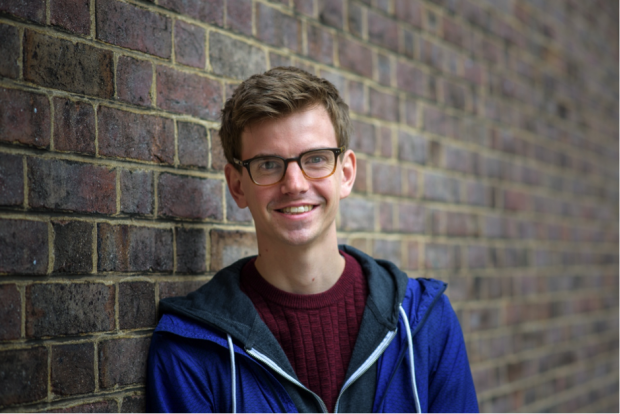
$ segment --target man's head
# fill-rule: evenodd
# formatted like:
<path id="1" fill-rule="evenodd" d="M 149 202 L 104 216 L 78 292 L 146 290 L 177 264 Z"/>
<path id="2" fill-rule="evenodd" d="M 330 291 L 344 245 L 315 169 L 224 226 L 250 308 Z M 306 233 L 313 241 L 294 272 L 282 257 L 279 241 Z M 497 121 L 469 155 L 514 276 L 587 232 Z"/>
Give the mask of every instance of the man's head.
<path id="1" fill-rule="evenodd" d="M 254 75 L 243 82 L 235 91 L 232 97 L 228 99 L 222 112 L 222 120 L 220 132 L 220 137 L 225 156 L 229 163 L 234 164 L 233 159 L 241 157 L 242 145 L 241 137 L 245 128 L 253 124 L 264 120 L 281 118 L 316 105 L 322 105 L 327 111 L 333 125 L 337 140 L 338 147 L 348 147 L 350 131 L 350 121 L 348 107 L 339 95 L 337 90 L 329 81 L 317 77 L 297 68 L 291 67 L 276 67 L 262 74 Z"/>

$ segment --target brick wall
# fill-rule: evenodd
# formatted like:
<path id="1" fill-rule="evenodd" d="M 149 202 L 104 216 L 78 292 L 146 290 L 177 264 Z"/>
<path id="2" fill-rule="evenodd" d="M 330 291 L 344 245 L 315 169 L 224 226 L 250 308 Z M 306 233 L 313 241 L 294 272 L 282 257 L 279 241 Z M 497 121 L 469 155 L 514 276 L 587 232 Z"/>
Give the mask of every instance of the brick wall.
<path id="1" fill-rule="evenodd" d="M 0 357 L 0 411 L 138 411 L 144 408 L 145 360 L 159 299 L 192 291 L 233 260 L 256 251 L 250 214 L 237 209 L 226 190 L 223 173 L 224 159 L 217 134 L 219 109 L 242 78 L 278 65 L 296 65 L 331 80 L 351 105 L 359 173 L 354 193 L 342 203 L 339 226 L 341 240 L 378 257 L 390 259 L 413 276 L 438 277 L 451 283 L 448 292 L 463 326 L 482 411 L 618 411 L 618 5 L 615 1 L 331 0 L 0 0 Z"/>

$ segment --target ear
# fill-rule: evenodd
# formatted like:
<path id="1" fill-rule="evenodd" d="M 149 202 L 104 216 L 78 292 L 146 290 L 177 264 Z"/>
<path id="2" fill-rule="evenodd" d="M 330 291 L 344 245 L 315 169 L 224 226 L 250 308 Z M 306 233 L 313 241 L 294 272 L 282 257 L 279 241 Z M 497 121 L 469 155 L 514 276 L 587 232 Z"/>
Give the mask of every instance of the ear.
<path id="1" fill-rule="evenodd" d="M 355 181 L 356 175 L 356 156 L 352 150 L 347 150 L 342 157 L 342 177 L 340 186 L 340 199 L 346 198 L 351 192 Z"/>
<path id="2" fill-rule="evenodd" d="M 232 164 L 228 163 L 225 166 L 225 175 L 229 191 L 236 203 L 238 207 L 242 209 L 248 206 L 243 189 L 241 184 L 242 172 L 244 171 L 238 171 Z"/>

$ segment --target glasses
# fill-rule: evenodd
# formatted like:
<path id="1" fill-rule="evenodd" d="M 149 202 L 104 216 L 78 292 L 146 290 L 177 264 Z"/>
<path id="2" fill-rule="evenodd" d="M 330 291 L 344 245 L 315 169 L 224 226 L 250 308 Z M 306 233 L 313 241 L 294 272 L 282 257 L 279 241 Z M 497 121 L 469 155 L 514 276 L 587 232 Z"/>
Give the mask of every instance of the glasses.
<path id="1" fill-rule="evenodd" d="M 235 164 L 246 168 L 253 182 L 260 186 L 266 186 L 275 184 L 281 181 L 284 177 L 289 163 L 294 161 L 298 164 L 302 172 L 307 179 L 322 179 L 331 176 L 335 171 L 337 163 L 337 157 L 344 152 L 345 147 L 338 148 L 326 148 L 307 151 L 294 158 L 285 158 L 277 156 L 261 156 L 242 161 L 237 159 L 233 159 Z"/>

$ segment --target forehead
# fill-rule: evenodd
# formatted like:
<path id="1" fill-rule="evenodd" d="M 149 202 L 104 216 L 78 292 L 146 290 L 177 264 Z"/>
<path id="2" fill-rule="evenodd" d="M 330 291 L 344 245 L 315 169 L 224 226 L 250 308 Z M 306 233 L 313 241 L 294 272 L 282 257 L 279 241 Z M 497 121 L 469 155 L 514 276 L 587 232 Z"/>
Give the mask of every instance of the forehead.
<path id="1" fill-rule="evenodd" d="M 328 113 L 322 105 L 317 105 L 277 119 L 266 119 L 252 124 L 245 128 L 242 134 L 241 151 L 242 159 L 246 159 L 261 155 L 278 155 L 286 157 L 291 157 L 308 150 L 319 148 L 336 147 L 337 141 L 334 127 Z"/>

